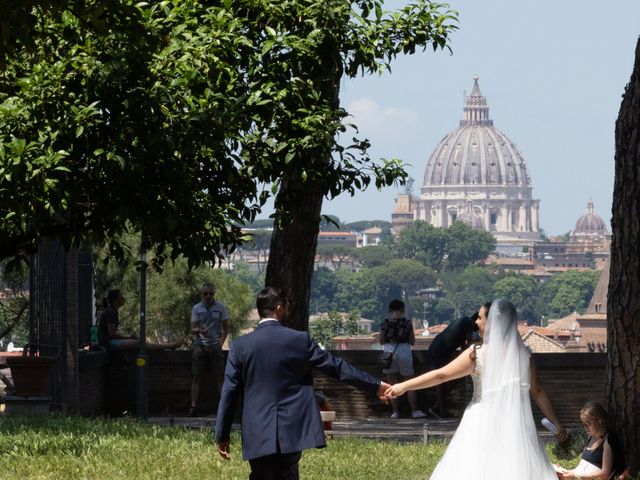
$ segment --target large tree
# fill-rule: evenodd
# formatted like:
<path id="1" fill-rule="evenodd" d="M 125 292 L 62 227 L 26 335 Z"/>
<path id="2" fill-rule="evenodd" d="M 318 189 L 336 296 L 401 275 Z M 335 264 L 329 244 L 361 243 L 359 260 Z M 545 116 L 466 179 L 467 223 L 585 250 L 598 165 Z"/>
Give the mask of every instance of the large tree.
<path id="1" fill-rule="evenodd" d="M 392 14 L 383 12 L 381 0 L 227 0 L 210 5 L 194 0 L 139 2 L 132 0 L 29 1 L 11 0 L 12 21 L 1 21 L 4 69 L 0 73 L 0 257 L 33 252 L 42 236 L 57 235 L 70 245 L 90 235 L 94 241 L 110 244 L 112 254 L 123 256 L 118 239 L 124 231 L 142 231 L 145 245 L 153 249 L 156 262 L 183 254 L 192 265 L 219 258 L 244 239 L 238 225 L 251 222 L 270 194 L 276 194 L 275 225 L 266 282 L 286 288 L 296 329 L 307 327 L 309 285 L 323 198 L 365 188 L 371 183 L 382 188 L 406 177 L 399 160 L 374 162 L 367 156 L 368 141 L 351 138 L 347 112 L 339 105 L 339 86 L 343 78 L 386 71 L 395 57 L 424 47 L 445 48 L 457 17 L 446 6 L 419 0 Z"/>
<path id="2" fill-rule="evenodd" d="M 306 330 L 308 322 L 309 285 L 314 263 L 319 221 L 323 199 L 366 187 L 372 179 L 378 188 L 406 176 L 397 163 L 385 162 L 382 167 L 369 161 L 365 151 L 369 143 L 354 139 L 351 150 L 339 143 L 339 134 L 346 134 L 345 121 L 348 114 L 339 103 L 340 83 L 344 78 L 390 70 L 390 63 L 397 55 L 432 46 L 434 50 L 446 47 L 449 33 L 455 28 L 455 14 L 442 5 L 420 0 L 393 13 L 383 12 L 383 0 L 336 0 L 314 1 L 292 0 L 284 2 L 275 2 L 256 17 L 254 42 L 268 47 L 269 59 L 260 73 L 274 84 L 287 86 L 266 97 L 271 110 L 285 108 L 294 115 L 277 115 L 275 122 L 267 127 L 268 137 L 281 146 L 286 168 L 282 177 L 277 179 L 276 220 L 266 277 L 266 283 L 284 288 L 290 301 L 290 326 Z"/>
<path id="3" fill-rule="evenodd" d="M 634 475 L 640 470 L 640 259 L 640 160 L 640 39 L 636 47 L 634 68 L 623 98 L 616 126 L 615 179 L 612 218 L 611 272 L 608 293 L 608 364 L 606 390 L 609 410 L 613 417 L 615 429 L 624 440 L 627 459 Z"/>

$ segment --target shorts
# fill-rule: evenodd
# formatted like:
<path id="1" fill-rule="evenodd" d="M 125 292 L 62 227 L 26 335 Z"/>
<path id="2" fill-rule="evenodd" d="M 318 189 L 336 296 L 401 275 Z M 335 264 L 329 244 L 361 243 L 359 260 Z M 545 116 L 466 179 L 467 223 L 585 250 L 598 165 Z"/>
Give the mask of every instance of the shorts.
<path id="1" fill-rule="evenodd" d="M 212 371 L 217 379 L 222 379 L 224 374 L 225 364 L 223 352 L 220 346 L 212 346 L 194 345 L 194 349 L 192 355 L 192 375 L 199 376 L 208 371 Z"/>
<path id="2" fill-rule="evenodd" d="M 398 374 L 402 376 L 414 376 L 413 357 L 410 343 L 398 343 L 396 349 L 396 343 L 384 344 L 384 351 L 388 351 L 393 352 L 395 347 L 395 350 L 390 368 L 382 370 L 384 374 Z"/>

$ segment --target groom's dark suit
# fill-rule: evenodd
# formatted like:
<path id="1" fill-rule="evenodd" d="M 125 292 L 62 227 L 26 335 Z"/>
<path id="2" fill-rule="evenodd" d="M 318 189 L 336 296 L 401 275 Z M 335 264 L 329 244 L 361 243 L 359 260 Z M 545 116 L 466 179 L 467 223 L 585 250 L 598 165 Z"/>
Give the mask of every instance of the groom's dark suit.
<path id="1" fill-rule="evenodd" d="M 215 427 L 216 442 L 228 442 L 236 400 L 242 395 L 242 430 L 243 458 L 251 462 L 253 478 L 262 478 L 255 475 L 255 470 L 261 468 L 261 458 L 275 455 L 293 459 L 295 470 L 302 450 L 326 446 L 323 427 L 318 405 L 314 398 L 312 371 L 314 367 L 326 374 L 363 390 L 376 392 L 381 384 L 378 380 L 323 350 L 306 333 L 283 327 L 277 320 L 262 321 L 255 331 L 235 340 L 229 353 Z M 273 478 L 291 478 L 283 474 Z"/>

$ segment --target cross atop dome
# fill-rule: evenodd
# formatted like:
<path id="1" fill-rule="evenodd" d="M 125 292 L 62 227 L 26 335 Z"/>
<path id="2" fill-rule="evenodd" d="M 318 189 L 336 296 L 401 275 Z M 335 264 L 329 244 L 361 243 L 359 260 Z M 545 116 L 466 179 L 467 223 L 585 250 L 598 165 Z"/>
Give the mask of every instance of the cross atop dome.
<path id="1" fill-rule="evenodd" d="M 489 119 L 489 108 L 487 102 L 486 97 L 482 95 L 479 86 L 479 75 L 473 75 L 474 84 L 470 96 L 465 97 L 464 115 L 463 120 L 460 121 L 460 126 L 475 125 L 493 125 L 493 121 Z"/>

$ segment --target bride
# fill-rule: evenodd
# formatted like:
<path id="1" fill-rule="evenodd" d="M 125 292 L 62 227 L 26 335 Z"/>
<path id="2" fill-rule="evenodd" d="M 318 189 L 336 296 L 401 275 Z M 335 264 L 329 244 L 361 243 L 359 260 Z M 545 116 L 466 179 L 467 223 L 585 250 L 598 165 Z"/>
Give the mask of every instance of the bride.
<path id="1" fill-rule="evenodd" d="M 445 453 L 432 474 L 431 480 L 446 480 L 462 478 L 479 479 L 491 479 L 514 478 L 528 480 L 557 480 L 557 476 L 538 438 L 532 413 L 529 395 L 533 397 L 545 416 L 553 422 L 557 429 L 557 436 L 560 441 L 567 437 L 567 432 L 559 423 L 547 394 L 539 381 L 534 363 L 518 332 L 517 311 L 512 303 L 503 298 L 480 307 L 477 323 L 483 341 L 483 345 L 469 348 L 446 366 L 390 387 L 386 392 L 387 398 L 396 398 L 411 390 L 432 387 L 447 381 L 471 375 L 474 386 L 473 397 L 463 416 L 460 424 Z"/>

